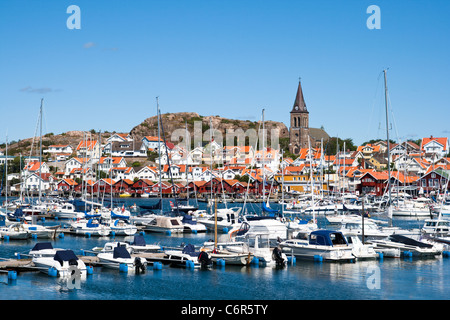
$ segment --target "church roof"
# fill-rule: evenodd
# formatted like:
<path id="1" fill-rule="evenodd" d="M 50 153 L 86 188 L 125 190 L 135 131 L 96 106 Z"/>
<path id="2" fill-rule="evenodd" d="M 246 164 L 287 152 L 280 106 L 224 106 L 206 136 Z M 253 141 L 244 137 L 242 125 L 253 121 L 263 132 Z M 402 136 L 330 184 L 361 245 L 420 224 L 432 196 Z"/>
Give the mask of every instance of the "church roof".
<path id="1" fill-rule="evenodd" d="M 293 113 L 308 113 L 304 99 L 302 89 L 301 83 L 299 80 L 298 88 L 292 111 L 290 112 Z"/>

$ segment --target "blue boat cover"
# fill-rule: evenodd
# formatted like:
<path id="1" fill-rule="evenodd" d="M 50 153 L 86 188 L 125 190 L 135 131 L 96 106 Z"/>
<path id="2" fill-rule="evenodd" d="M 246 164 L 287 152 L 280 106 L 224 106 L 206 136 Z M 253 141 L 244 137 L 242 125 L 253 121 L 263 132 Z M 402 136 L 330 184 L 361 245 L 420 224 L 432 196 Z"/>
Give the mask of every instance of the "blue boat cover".
<path id="1" fill-rule="evenodd" d="M 112 211 L 111 212 L 111 218 L 120 219 L 129 219 L 129 216 L 124 215 L 120 215 L 115 213 Z"/>
<path id="2" fill-rule="evenodd" d="M 43 242 L 41 243 L 36 243 L 34 247 L 33 246 L 32 251 L 35 251 L 47 249 L 53 249 L 53 247 L 51 243 L 49 242 Z"/>
<path id="3" fill-rule="evenodd" d="M 95 228 L 99 226 L 99 225 L 97 222 L 96 224 L 92 223 L 93 219 L 92 219 L 88 220 L 86 227 L 87 226 L 89 228 Z"/>
<path id="4" fill-rule="evenodd" d="M 317 230 L 310 233 L 309 244 L 313 245 L 317 245 L 332 246 L 338 244 L 348 244 L 345 238 L 341 232 L 330 230 Z"/>
<path id="5" fill-rule="evenodd" d="M 144 237 L 141 235 L 135 235 L 134 238 L 133 243 L 132 241 L 131 245 L 140 246 L 145 246 L 146 244 Z"/>
<path id="6" fill-rule="evenodd" d="M 278 213 L 278 210 L 275 210 L 269 207 L 268 208 L 265 202 L 264 203 L 263 201 L 262 206 L 263 211 L 270 213 Z"/>
<path id="7" fill-rule="evenodd" d="M 191 256 L 193 256 L 195 257 L 199 255 L 199 252 L 196 252 L 195 249 L 194 245 L 190 244 L 187 245 L 183 248 L 182 253 L 187 254 Z"/>
<path id="8" fill-rule="evenodd" d="M 74 261 L 78 260 L 77 256 L 75 254 L 72 250 L 58 250 L 55 255 L 54 258 L 54 260 L 58 261 L 62 266 L 64 261 L 69 261 L 73 260 Z"/>
<path id="9" fill-rule="evenodd" d="M 123 258 L 127 259 L 131 258 L 131 257 L 127 249 L 123 246 L 118 246 L 114 248 L 113 253 L 113 258 Z"/>
<path id="10" fill-rule="evenodd" d="M 193 220 L 191 215 L 187 214 L 186 213 L 183 217 L 182 222 L 183 223 L 187 224 L 196 225 L 196 221 Z"/>

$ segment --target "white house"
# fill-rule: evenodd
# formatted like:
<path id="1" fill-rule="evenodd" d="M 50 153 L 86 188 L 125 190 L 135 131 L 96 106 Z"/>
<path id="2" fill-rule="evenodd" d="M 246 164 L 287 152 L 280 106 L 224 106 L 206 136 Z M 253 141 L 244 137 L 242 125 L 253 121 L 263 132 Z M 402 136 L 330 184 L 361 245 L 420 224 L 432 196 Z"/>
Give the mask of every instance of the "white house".
<path id="1" fill-rule="evenodd" d="M 47 153 L 54 154 L 58 153 L 59 154 L 72 154 L 73 150 L 73 148 L 71 145 L 67 144 L 68 145 L 50 145 L 47 150 L 44 150 L 43 153 Z"/>
<path id="2" fill-rule="evenodd" d="M 109 173 L 110 169 L 116 167 L 128 167 L 127 163 L 123 157 L 101 157 L 98 163 L 98 170 L 107 173 Z"/>
<path id="3" fill-rule="evenodd" d="M 53 176 L 49 173 L 43 173 L 40 175 L 37 173 L 33 173 L 27 176 L 26 176 L 23 182 L 24 189 L 30 191 L 39 191 L 39 187 L 41 191 L 41 192 L 45 192 L 53 190 L 52 183 L 53 185 L 54 180 Z"/>
<path id="4" fill-rule="evenodd" d="M 446 156 L 449 152 L 449 145 L 448 138 L 436 138 L 432 136 L 429 138 L 423 138 L 421 144 L 421 151 L 425 152 L 427 159 L 434 161 Z"/>
<path id="5" fill-rule="evenodd" d="M 157 181 L 159 178 L 158 172 L 158 168 L 156 167 L 145 166 L 136 172 L 136 177 L 138 177 L 140 179 L 146 179 L 154 181 Z"/>
<path id="6" fill-rule="evenodd" d="M 142 142 L 146 147 L 148 149 L 157 150 L 161 147 L 159 146 L 163 147 L 165 145 L 163 140 L 164 139 L 153 136 L 145 136 L 142 138 Z M 163 149 L 161 148 L 161 152 Z"/>
<path id="7" fill-rule="evenodd" d="M 66 176 L 69 176 L 73 171 L 73 169 L 81 169 L 90 165 L 91 164 L 90 159 L 86 158 L 79 158 L 75 157 L 70 159 L 65 162 L 65 167 L 64 171 Z"/>
<path id="8" fill-rule="evenodd" d="M 80 158 L 87 158 L 98 159 L 100 156 L 101 148 L 98 142 L 99 141 L 89 140 L 82 140 L 78 145 L 76 149 L 77 157 Z"/>

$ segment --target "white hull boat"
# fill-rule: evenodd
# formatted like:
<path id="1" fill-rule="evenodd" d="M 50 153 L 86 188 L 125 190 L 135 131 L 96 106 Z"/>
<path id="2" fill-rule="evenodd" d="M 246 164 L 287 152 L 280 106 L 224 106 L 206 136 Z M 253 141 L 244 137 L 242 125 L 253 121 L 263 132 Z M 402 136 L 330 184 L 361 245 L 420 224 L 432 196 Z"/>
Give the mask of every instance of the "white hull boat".
<path id="1" fill-rule="evenodd" d="M 298 258 L 303 259 L 314 259 L 318 258 L 329 261 L 353 261 L 355 258 L 352 253 L 353 248 L 348 244 L 344 236 L 341 232 L 329 230 L 317 230 L 310 233 L 308 240 L 290 239 L 283 242 L 280 245 L 284 253 L 288 256 L 293 255 Z"/>

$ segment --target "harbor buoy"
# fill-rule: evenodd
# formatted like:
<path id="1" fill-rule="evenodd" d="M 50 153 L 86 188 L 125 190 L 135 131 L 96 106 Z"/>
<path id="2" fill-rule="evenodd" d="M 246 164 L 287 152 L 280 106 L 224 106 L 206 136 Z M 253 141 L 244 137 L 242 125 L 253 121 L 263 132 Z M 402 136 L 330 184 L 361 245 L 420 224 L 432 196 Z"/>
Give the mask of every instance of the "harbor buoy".
<path id="1" fill-rule="evenodd" d="M 53 267 L 50 267 L 48 270 L 48 275 L 52 277 L 57 277 L 57 269 Z"/>
<path id="2" fill-rule="evenodd" d="M 166 235 L 171 236 L 171 231 L 169 230 L 168 229 L 165 233 Z"/>
<path id="3" fill-rule="evenodd" d="M 8 271 L 8 280 L 16 280 L 17 278 L 17 272 L 15 271 Z"/>
<path id="4" fill-rule="evenodd" d="M 228 229 L 229 228 L 225 227 L 222 229 L 223 233 L 227 234 L 228 233 Z"/>
<path id="5" fill-rule="evenodd" d="M 193 229 L 192 232 L 193 234 L 197 234 L 197 230 L 195 229 Z"/>
<path id="6" fill-rule="evenodd" d="M 62 232 L 60 233 L 59 233 L 58 237 L 62 239 L 63 237 L 64 239 L 64 233 Z"/>
<path id="7" fill-rule="evenodd" d="M 32 239 L 37 239 L 37 234 L 32 234 Z"/>
<path id="8" fill-rule="evenodd" d="M 127 273 L 128 271 L 128 265 L 124 263 L 121 263 L 119 267 L 119 271 L 122 272 Z"/>
<path id="9" fill-rule="evenodd" d="M 80 254 L 81 256 L 85 256 L 86 255 L 84 249 L 80 249 Z"/>
<path id="10" fill-rule="evenodd" d="M 404 257 L 412 257 L 413 255 L 411 251 L 404 251 L 403 253 Z"/>
<path id="11" fill-rule="evenodd" d="M 9 241 L 10 237 L 8 235 L 4 235 L 6 236 L 3 236 L 3 238 L 5 241 Z"/>
<path id="12" fill-rule="evenodd" d="M 320 255 L 314 255 L 314 261 L 318 262 L 322 262 L 323 261 L 323 257 Z"/>
<path id="13" fill-rule="evenodd" d="M 91 266 L 86 266 L 86 269 L 87 275 L 92 275 L 93 273 L 93 267 Z"/>
<path id="14" fill-rule="evenodd" d="M 115 231 L 111 231 L 110 235 L 111 233 L 111 237 L 115 237 Z"/>
<path id="15" fill-rule="evenodd" d="M 383 260 L 384 256 L 382 252 L 378 252 L 378 258 L 381 260 Z"/>
<path id="16" fill-rule="evenodd" d="M 251 264 L 255 265 L 259 265 L 259 258 L 255 257 L 253 257 L 251 263 Z"/>
<path id="17" fill-rule="evenodd" d="M 193 268 L 195 267 L 194 262 L 190 260 L 186 260 L 185 263 L 186 268 Z"/>
<path id="18" fill-rule="evenodd" d="M 288 264 L 293 265 L 297 264 L 296 263 L 296 257 L 294 256 L 289 256 L 287 257 L 288 261 Z"/>
<path id="19" fill-rule="evenodd" d="M 89 233 L 85 233 L 85 236 L 88 238 L 92 237 L 91 236 L 91 234 Z"/>
<path id="20" fill-rule="evenodd" d="M 223 259 L 218 259 L 216 263 L 218 266 L 225 266 L 225 260 Z"/>
<path id="21" fill-rule="evenodd" d="M 160 262 L 154 262 L 153 265 L 153 270 L 162 270 L 162 263 Z"/>
<path id="22" fill-rule="evenodd" d="M 145 235 L 145 231 L 140 231 L 139 235 L 140 234 L 141 235 Z"/>

